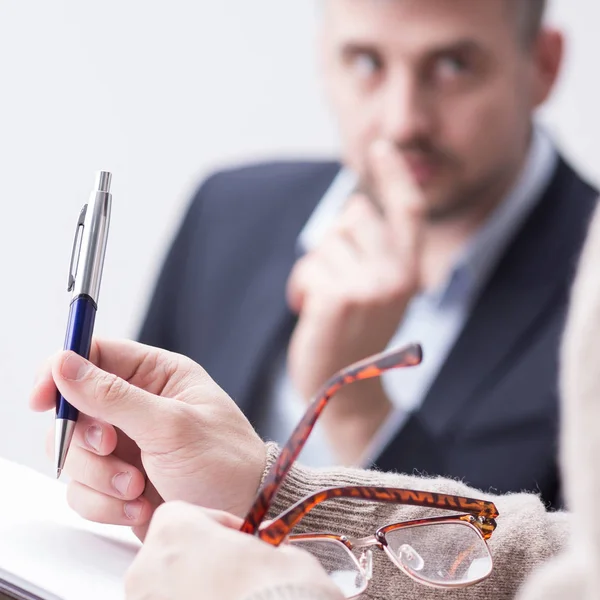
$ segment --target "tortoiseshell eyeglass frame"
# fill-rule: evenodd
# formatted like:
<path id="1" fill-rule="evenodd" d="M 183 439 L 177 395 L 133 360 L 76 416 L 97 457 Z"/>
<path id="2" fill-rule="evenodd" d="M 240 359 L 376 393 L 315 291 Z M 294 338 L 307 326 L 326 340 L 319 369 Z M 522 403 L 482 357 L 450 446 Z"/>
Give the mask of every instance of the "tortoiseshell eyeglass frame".
<path id="1" fill-rule="evenodd" d="M 242 526 L 241 531 L 255 535 L 268 512 L 275 495 L 306 442 L 324 408 L 335 393 L 341 388 L 356 381 L 368 379 L 376 377 L 387 371 L 398 368 L 416 366 L 422 362 L 422 347 L 418 344 L 410 344 L 402 348 L 384 352 L 365 359 L 347 367 L 330 378 L 319 391 L 300 421 L 269 472 L 261 489 Z"/>
<path id="2" fill-rule="evenodd" d="M 364 588 L 351 598 L 357 597 L 365 591 L 372 574 L 372 566 L 370 557 L 366 568 L 351 551 L 376 546 L 385 553 L 395 566 L 416 582 L 430 587 L 444 589 L 469 587 L 486 579 L 492 573 L 493 561 L 488 548 L 487 552 L 490 560 L 488 571 L 471 580 L 439 583 L 433 582 L 406 568 L 398 559 L 389 545 L 386 535 L 391 532 L 406 528 L 436 525 L 454 526 L 459 525 L 470 527 L 487 548 L 487 541 L 492 535 L 496 527 L 495 519 L 499 514 L 493 502 L 459 496 L 397 488 L 385 488 L 353 486 L 327 488 L 306 497 L 282 513 L 273 521 L 261 529 L 258 534 L 261 539 L 272 545 L 277 546 L 286 541 L 292 544 L 302 542 L 334 542 L 343 545 L 350 552 L 349 557 L 355 564 L 356 569 L 363 574 L 365 581 Z M 385 525 L 377 529 L 373 535 L 355 539 L 329 533 L 290 534 L 294 527 L 317 505 L 330 499 L 345 497 L 380 502 L 427 507 L 446 510 L 459 510 L 462 514 L 426 518 Z M 469 556 L 469 552 L 462 552 L 457 555 L 454 567 L 458 568 L 462 561 Z"/>
<path id="3" fill-rule="evenodd" d="M 422 350 L 419 344 L 411 344 L 402 348 L 382 353 L 366 359 L 344 369 L 332 377 L 323 387 L 311 404 L 270 470 L 256 500 L 243 523 L 241 531 L 258 536 L 267 543 L 277 546 L 287 540 L 292 543 L 306 541 L 328 541 L 343 545 L 349 552 L 360 572 L 364 571 L 351 550 L 375 545 L 385 552 L 394 563 L 412 579 L 433 587 L 467 587 L 485 579 L 492 570 L 472 581 L 439 585 L 421 578 L 403 567 L 389 549 L 385 534 L 402 528 L 446 524 L 461 524 L 470 528 L 480 536 L 484 545 L 496 528 L 497 507 L 491 502 L 473 498 L 407 489 L 357 486 L 329 487 L 307 496 L 281 514 L 264 528 L 260 527 L 280 486 L 306 442 L 317 420 L 328 402 L 341 387 L 356 381 L 372 378 L 392 369 L 419 365 L 422 360 Z M 291 531 L 310 511 L 321 503 L 333 498 L 350 498 L 379 502 L 409 505 L 456 511 L 462 513 L 441 517 L 435 517 L 390 524 L 379 528 L 374 535 L 352 540 L 343 535 L 309 533 L 290 536 Z M 366 571 L 365 588 L 371 575 Z"/>
<path id="4" fill-rule="evenodd" d="M 405 489 L 356 486 L 326 488 L 304 498 L 278 516 L 277 518 L 259 531 L 259 537 L 272 545 L 276 546 L 284 542 L 296 525 L 314 508 L 321 503 L 334 498 L 355 498 L 369 501 L 426 507 L 438 509 L 459 511 L 461 514 L 454 517 L 435 517 L 409 522 L 413 525 L 431 524 L 441 520 L 456 518 L 467 522 L 474 526 L 485 540 L 489 539 L 496 527 L 495 519 L 499 514 L 493 502 L 465 497 Z M 406 526 L 406 523 L 397 523 L 379 529 L 384 533 L 391 528 Z"/>

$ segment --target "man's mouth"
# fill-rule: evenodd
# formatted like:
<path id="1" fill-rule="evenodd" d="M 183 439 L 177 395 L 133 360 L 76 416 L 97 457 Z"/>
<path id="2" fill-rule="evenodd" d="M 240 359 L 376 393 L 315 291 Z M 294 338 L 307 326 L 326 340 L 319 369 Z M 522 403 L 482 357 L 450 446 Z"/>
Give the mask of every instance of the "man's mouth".
<path id="1" fill-rule="evenodd" d="M 415 181 L 415 182 L 421 186 L 426 186 L 433 180 L 439 171 L 441 166 L 439 161 L 430 157 L 424 157 L 406 156 L 405 159 L 407 166 Z"/>

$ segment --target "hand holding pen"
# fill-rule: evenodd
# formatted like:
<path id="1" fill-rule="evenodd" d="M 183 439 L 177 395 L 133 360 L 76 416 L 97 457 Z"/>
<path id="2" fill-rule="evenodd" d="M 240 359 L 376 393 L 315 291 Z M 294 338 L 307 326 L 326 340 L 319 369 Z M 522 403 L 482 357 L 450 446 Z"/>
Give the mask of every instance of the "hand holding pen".
<path id="1" fill-rule="evenodd" d="M 110 192 L 111 174 L 101 170 L 97 175 L 95 186 L 88 203 L 82 209 L 78 219 L 72 251 L 69 270 L 68 291 L 73 291 L 67 326 L 64 349 L 73 351 L 87 359 L 89 355 L 94 326 L 109 228 L 112 199 Z M 57 477 L 59 479 L 67 455 L 79 413 L 61 394 L 57 392 L 56 405 L 55 442 L 55 457 Z"/>

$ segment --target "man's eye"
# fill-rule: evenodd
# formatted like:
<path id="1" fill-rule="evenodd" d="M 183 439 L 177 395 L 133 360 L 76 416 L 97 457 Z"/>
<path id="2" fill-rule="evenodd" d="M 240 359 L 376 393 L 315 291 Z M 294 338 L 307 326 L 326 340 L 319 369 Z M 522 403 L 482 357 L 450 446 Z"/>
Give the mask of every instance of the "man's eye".
<path id="1" fill-rule="evenodd" d="M 453 77 L 467 72 L 469 67 L 465 60 L 456 56 L 446 56 L 440 58 L 437 62 L 437 70 L 440 75 L 444 77 Z"/>
<path id="2" fill-rule="evenodd" d="M 354 56 L 352 61 L 352 65 L 356 73 L 362 78 L 369 78 L 377 74 L 377 72 L 381 69 L 382 65 L 380 59 L 375 55 L 367 53 L 361 53 Z"/>

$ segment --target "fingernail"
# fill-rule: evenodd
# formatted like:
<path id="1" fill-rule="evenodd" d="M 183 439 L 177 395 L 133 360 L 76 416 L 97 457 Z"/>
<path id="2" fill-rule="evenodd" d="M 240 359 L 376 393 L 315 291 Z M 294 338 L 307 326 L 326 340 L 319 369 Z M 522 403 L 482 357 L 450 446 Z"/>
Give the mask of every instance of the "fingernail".
<path id="1" fill-rule="evenodd" d="M 89 369 L 89 364 L 81 357 L 74 353 L 70 353 L 63 362 L 61 368 L 61 373 L 62 377 L 68 380 L 77 380 L 82 378 Z"/>
<path id="2" fill-rule="evenodd" d="M 91 448 L 99 453 L 102 439 L 102 429 L 99 425 L 94 425 L 87 428 L 85 435 L 85 441 Z"/>
<path id="3" fill-rule="evenodd" d="M 126 496 L 131 480 L 131 474 L 128 472 L 124 472 L 118 474 L 113 477 L 112 483 L 114 487 L 121 496 Z"/>
<path id="4" fill-rule="evenodd" d="M 136 501 L 129 502 L 124 505 L 124 512 L 127 518 L 131 520 L 135 520 L 139 519 L 143 506 L 142 502 L 136 500 Z"/>

